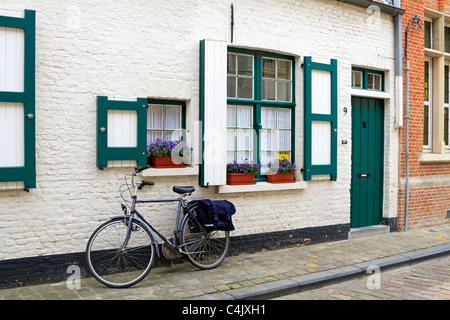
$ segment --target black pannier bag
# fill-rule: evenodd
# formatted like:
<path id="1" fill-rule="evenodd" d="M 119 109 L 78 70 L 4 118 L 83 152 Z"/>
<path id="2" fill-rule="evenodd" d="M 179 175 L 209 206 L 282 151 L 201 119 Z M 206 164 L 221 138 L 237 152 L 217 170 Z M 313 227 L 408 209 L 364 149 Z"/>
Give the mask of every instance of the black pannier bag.
<path id="1" fill-rule="evenodd" d="M 236 211 L 235 206 L 230 202 L 226 200 L 196 200 L 197 207 L 197 211 L 200 221 L 203 225 L 207 231 L 217 230 L 228 231 L 233 231 L 235 230 L 234 226 L 232 222 L 232 216 Z"/>

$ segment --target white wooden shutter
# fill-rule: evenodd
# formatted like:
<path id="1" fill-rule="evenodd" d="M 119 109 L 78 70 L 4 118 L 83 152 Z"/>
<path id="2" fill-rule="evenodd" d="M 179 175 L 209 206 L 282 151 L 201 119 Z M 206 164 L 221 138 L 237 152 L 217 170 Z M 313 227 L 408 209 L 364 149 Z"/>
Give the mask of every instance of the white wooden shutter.
<path id="1" fill-rule="evenodd" d="M 202 123 L 202 162 L 200 166 L 200 179 L 199 184 L 203 186 L 214 185 L 222 185 L 226 184 L 226 125 L 227 103 L 227 45 L 225 41 L 205 40 L 200 41 L 200 120 Z"/>

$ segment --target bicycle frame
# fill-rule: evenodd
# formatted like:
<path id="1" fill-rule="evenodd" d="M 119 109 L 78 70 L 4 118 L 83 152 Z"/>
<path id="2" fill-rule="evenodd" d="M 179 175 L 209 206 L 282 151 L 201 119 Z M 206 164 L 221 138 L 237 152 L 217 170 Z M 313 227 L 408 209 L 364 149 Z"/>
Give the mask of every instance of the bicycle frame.
<path id="1" fill-rule="evenodd" d="M 196 240 L 181 244 L 181 239 L 179 238 L 180 232 L 185 220 L 188 218 L 191 213 L 191 209 L 186 204 L 186 202 L 183 197 L 166 199 L 157 199 L 137 200 L 137 191 L 138 187 L 136 183 L 134 183 L 134 173 L 132 176 L 132 184 L 135 188 L 134 193 L 132 196 L 132 203 L 130 211 L 130 214 L 125 216 L 132 222 L 133 219 L 140 221 L 145 225 L 152 235 L 156 244 L 156 250 L 159 257 L 160 255 L 157 238 L 155 237 L 155 233 L 165 242 L 172 247 L 180 250 L 180 252 L 184 253 L 181 248 L 200 241 L 202 240 Z M 174 235 L 172 242 L 164 235 L 155 228 L 136 208 L 136 204 L 147 203 L 157 203 L 160 202 L 178 202 L 177 214 Z M 125 248 L 129 240 L 131 232 L 132 223 L 129 223 L 126 237 L 122 246 L 121 251 Z M 181 220 L 181 210 L 185 210 L 188 212 Z M 135 214 L 138 218 L 134 218 Z"/>

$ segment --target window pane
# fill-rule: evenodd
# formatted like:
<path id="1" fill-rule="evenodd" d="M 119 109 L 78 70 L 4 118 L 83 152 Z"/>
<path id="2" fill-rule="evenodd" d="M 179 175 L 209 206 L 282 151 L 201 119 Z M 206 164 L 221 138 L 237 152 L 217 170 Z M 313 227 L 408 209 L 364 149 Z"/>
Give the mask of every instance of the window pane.
<path id="1" fill-rule="evenodd" d="M 278 60 L 278 72 L 277 77 L 278 79 L 287 80 L 291 80 L 292 62 L 287 60 Z"/>
<path id="2" fill-rule="evenodd" d="M 147 128 L 150 129 L 163 129 L 163 106 L 161 105 L 148 105 L 147 122 Z"/>
<path id="3" fill-rule="evenodd" d="M 227 108 L 227 127 L 235 127 L 236 125 L 236 106 L 232 105 L 228 105 Z"/>
<path id="4" fill-rule="evenodd" d="M 253 97 L 253 78 L 240 78 L 242 77 L 238 78 L 238 98 L 248 99 L 252 99 Z"/>
<path id="5" fill-rule="evenodd" d="M 291 82 L 283 81 L 278 81 L 277 86 L 278 91 L 277 94 L 277 101 L 290 101 L 292 100 L 291 95 Z"/>
<path id="6" fill-rule="evenodd" d="M 181 129 L 181 106 L 177 105 L 165 105 L 164 108 L 164 129 L 167 130 Z"/>
<path id="7" fill-rule="evenodd" d="M 429 108 L 426 104 L 424 107 L 424 120 L 423 127 L 424 125 L 423 134 L 423 144 L 424 146 L 428 146 L 429 142 Z"/>
<path id="8" fill-rule="evenodd" d="M 268 164 L 268 163 L 273 161 L 277 158 L 277 154 L 276 152 L 272 152 L 262 151 L 260 156 L 261 166 L 261 173 L 266 173 L 269 171 Z"/>
<path id="9" fill-rule="evenodd" d="M 254 109 L 250 106 L 238 106 L 236 115 L 237 119 L 237 127 L 242 128 L 252 128 L 252 109 Z"/>
<path id="10" fill-rule="evenodd" d="M 227 63 L 227 74 L 237 75 L 236 74 L 236 54 L 232 53 L 228 53 L 227 58 L 228 62 Z"/>
<path id="11" fill-rule="evenodd" d="M 291 131 L 289 130 L 279 130 L 278 133 L 278 151 L 289 151 L 291 148 Z"/>
<path id="12" fill-rule="evenodd" d="M 276 59 L 267 58 L 263 58 L 262 60 L 263 68 L 262 73 L 262 77 L 267 78 L 271 78 L 275 79 L 276 77 Z"/>
<path id="13" fill-rule="evenodd" d="M 278 110 L 277 108 L 277 121 L 278 129 L 291 129 L 291 119 L 290 114 L 291 116 L 291 110 L 289 109 L 283 109 L 279 108 Z"/>
<path id="14" fill-rule="evenodd" d="M 236 161 L 238 161 L 239 162 L 245 160 L 243 159 L 248 159 L 249 161 L 253 161 L 253 155 L 252 151 L 237 151 L 236 154 Z"/>
<path id="15" fill-rule="evenodd" d="M 445 145 L 448 146 L 449 144 L 449 109 L 450 108 L 446 107 L 444 109 L 444 137 Z"/>
<path id="16" fill-rule="evenodd" d="M 263 130 L 265 129 L 261 130 L 261 146 L 260 146 L 262 151 L 276 151 L 276 130 Z"/>
<path id="17" fill-rule="evenodd" d="M 253 56 L 245 55 L 238 55 L 238 75 L 251 76 L 253 76 Z"/>
<path id="18" fill-rule="evenodd" d="M 361 88 L 363 87 L 362 82 L 362 77 L 363 73 L 359 71 L 352 71 L 352 87 L 357 88 Z"/>
<path id="19" fill-rule="evenodd" d="M 151 145 L 149 144 L 156 142 L 157 139 L 163 140 L 163 132 L 161 131 L 148 131 L 147 134 L 147 145 Z"/>
<path id="20" fill-rule="evenodd" d="M 234 129 L 227 129 L 227 150 L 230 151 L 235 151 L 236 149 L 236 130 Z"/>
<path id="21" fill-rule="evenodd" d="M 432 39 L 431 30 L 431 22 L 427 21 L 425 21 L 425 30 L 424 32 L 425 42 L 424 44 L 425 48 L 430 48 L 431 50 L 431 37 Z"/>
<path id="22" fill-rule="evenodd" d="M 227 151 L 227 163 L 234 162 L 232 161 L 236 160 L 236 156 L 235 151 Z"/>
<path id="23" fill-rule="evenodd" d="M 424 93 L 424 99 L 425 101 L 429 101 L 429 62 L 427 61 L 425 61 L 425 76 Z"/>
<path id="24" fill-rule="evenodd" d="M 381 75 L 374 75 L 374 89 L 380 91 L 381 91 Z"/>
<path id="25" fill-rule="evenodd" d="M 276 127 L 276 109 L 274 108 L 261 108 L 261 119 L 262 127 L 265 129 L 275 129 Z"/>
<path id="26" fill-rule="evenodd" d="M 375 89 L 374 88 L 374 75 L 369 73 L 367 76 L 367 88 L 371 90 Z"/>
<path id="27" fill-rule="evenodd" d="M 181 138 L 181 131 L 177 130 L 178 131 L 164 131 L 164 141 L 179 141 Z"/>
<path id="28" fill-rule="evenodd" d="M 236 130 L 237 142 L 237 147 L 236 149 L 241 151 L 244 150 L 251 150 L 252 148 L 252 129 L 238 129 Z"/>
<path id="29" fill-rule="evenodd" d="M 236 80 L 237 78 L 233 76 L 228 76 L 227 79 L 227 97 L 232 98 L 236 98 Z"/>
<path id="30" fill-rule="evenodd" d="M 444 80 L 444 103 L 449 103 L 449 87 L 450 83 L 449 82 L 449 75 L 450 67 L 447 65 L 445 65 Z"/>
<path id="31" fill-rule="evenodd" d="M 262 84 L 262 96 L 263 100 L 269 100 L 273 101 L 276 100 L 276 81 L 274 80 L 269 80 L 263 79 Z"/>
<path id="32" fill-rule="evenodd" d="M 445 52 L 450 53 L 450 27 L 445 27 Z"/>

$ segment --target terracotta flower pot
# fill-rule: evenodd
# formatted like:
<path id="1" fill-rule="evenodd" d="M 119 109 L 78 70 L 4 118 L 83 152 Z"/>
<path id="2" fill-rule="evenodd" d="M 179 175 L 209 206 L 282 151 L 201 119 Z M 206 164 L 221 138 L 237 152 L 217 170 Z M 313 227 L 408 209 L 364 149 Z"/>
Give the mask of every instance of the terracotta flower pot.
<path id="1" fill-rule="evenodd" d="M 294 183 L 295 173 L 271 173 L 273 174 L 268 173 L 267 176 L 267 182 L 272 183 Z"/>
<path id="2" fill-rule="evenodd" d="M 257 183 L 253 180 L 255 179 L 255 175 L 249 174 L 231 173 L 227 173 L 227 184 L 230 185 L 243 185 L 255 184 Z"/>
<path id="3" fill-rule="evenodd" d="M 175 164 L 172 160 L 170 156 L 165 156 L 161 157 L 151 156 L 150 159 L 150 165 L 155 168 L 175 168 L 186 167 L 186 166 L 182 161 L 181 164 Z"/>

